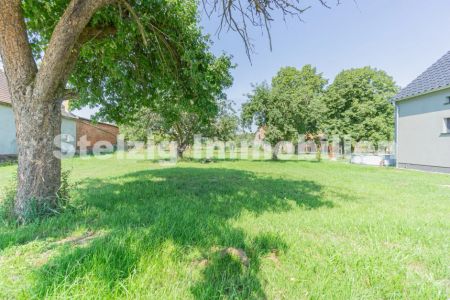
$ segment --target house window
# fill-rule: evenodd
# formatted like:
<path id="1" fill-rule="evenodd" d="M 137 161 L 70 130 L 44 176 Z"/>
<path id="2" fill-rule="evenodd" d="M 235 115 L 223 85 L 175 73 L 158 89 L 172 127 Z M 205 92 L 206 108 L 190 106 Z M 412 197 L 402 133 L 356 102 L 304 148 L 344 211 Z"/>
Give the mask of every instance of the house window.
<path id="1" fill-rule="evenodd" d="M 446 101 L 445 105 L 450 105 L 450 96 L 447 97 L 447 103 Z"/>
<path id="2" fill-rule="evenodd" d="M 444 133 L 446 133 L 450 134 L 450 118 L 445 118 L 444 121 Z"/>

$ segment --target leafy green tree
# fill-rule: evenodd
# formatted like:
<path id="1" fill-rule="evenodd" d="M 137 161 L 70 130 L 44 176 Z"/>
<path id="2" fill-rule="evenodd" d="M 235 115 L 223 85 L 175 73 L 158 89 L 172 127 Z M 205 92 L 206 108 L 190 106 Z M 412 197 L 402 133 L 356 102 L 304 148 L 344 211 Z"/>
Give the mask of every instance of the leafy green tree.
<path id="1" fill-rule="evenodd" d="M 230 141 L 234 141 L 236 137 L 239 124 L 239 120 L 238 116 L 234 115 L 220 115 L 217 119 L 214 124 L 214 130 L 212 136 L 213 138 L 217 138 L 218 140 L 226 142 Z"/>
<path id="2" fill-rule="evenodd" d="M 274 148 L 273 156 L 276 160 L 278 150 L 276 144 L 282 141 L 294 141 L 299 135 L 318 131 L 318 122 L 316 117 L 311 117 L 311 112 L 318 107 L 317 102 L 327 82 L 317 71 L 314 67 L 307 65 L 299 70 L 292 67 L 282 68 L 272 80 L 272 85 L 269 87 L 267 83 L 256 85 L 252 94 L 248 95 L 249 101 L 243 105 L 243 110 L 242 118 L 247 125 L 255 123 L 259 127 L 263 127 L 266 129 L 265 138 Z"/>
<path id="3" fill-rule="evenodd" d="M 147 108 L 145 108 L 135 115 L 135 122 L 126 124 L 121 126 L 121 131 L 125 136 L 126 140 L 130 141 L 134 141 L 147 143 L 150 133 L 154 138 L 158 136 L 158 140 L 165 140 L 172 141 L 177 143 L 177 155 L 181 158 L 188 146 L 192 145 L 195 134 L 202 134 L 210 132 L 211 122 L 201 118 L 198 114 L 181 111 L 178 114 L 177 118 L 166 118 L 162 115 L 154 112 Z"/>
<path id="4" fill-rule="evenodd" d="M 175 92 L 182 82 L 196 81 L 196 77 L 190 76 L 189 69 L 200 69 L 206 66 L 208 42 L 202 35 L 197 25 L 197 1 L 128 1 L 95 0 L 11 1 L 1 0 L 2 13 L 0 19 L 0 52 L 10 88 L 17 126 L 18 156 L 18 191 L 15 202 L 15 212 L 19 220 L 25 221 L 32 201 L 36 201 L 46 207 L 56 207 L 61 175 L 60 160 L 52 154 L 59 149 L 53 138 L 60 134 L 61 118 L 61 101 L 70 96 L 77 96 L 82 104 L 100 105 L 104 114 L 110 120 L 126 119 L 129 112 L 137 111 L 143 106 L 150 106 L 163 90 Z M 191 106 L 205 106 L 203 102 Z M 180 101 L 186 98 L 176 97 Z M 192 90 L 192 95 L 198 91 Z"/>
<path id="5" fill-rule="evenodd" d="M 149 131 L 155 132 L 177 143 L 178 156 L 182 157 L 187 147 L 193 143 L 195 134 L 208 134 L 213 130 L 217 116 L 225 114 L 225 96 L 222 91 L 231 85 L 233 80 L 230 71 L 233 67 L 230 56 L 223 56 L 216 58 L 206 50 L 201 49 L 208 54 L 203 60 L 204 66 L 200 69 L 189 69 L 190 85 L 183 82 L 176 82 L 157 94 L 151 105 L 147 108 L 134 113 L 128 111 L 127 118 L 123 117 L 116 121 L 129 124 L 123 127 L 126 133 L 134 137 L 140 138 L 145 142 Z M 167 105 L 170 101 L 173 105 Z M 102 111 L 108 116 L 108 112 Z M 124 120 L 130 120 L 125 123 Z"/>
<path id="6" fill-rule="evenodd" d="M 232 102 L 227 101 L 226 97 L 222 97 L 219 103 L 219 112 L 212 125 L 211 131 L 208 135 L 209 137 L 225 142 L 229 141 L 233 141 L 236 139 L 237 133 L 239 126 L 240 120 L 232 106 Z"/>
<path id="7" fill-rule="evenodd" d="M 149 108 L 143 108 L 139 112 L 135 114 L 133 121 L 126 124 L 120 125 L 120 133 L 124 136 L 125 140 L 135 142 L 142 142 L 147 144 L 149 135 L 156 132 L 163 132 L 162 128 L 164 127 L 164 121 L 160 115 L 151 111 Z"/>
<path id="8" fill-rule="evenodd" d="M 239 121 L 238 117 L 234 115 L 232 110 L 224 107 L 229 107 L 227 100 L 224 99 L 217 101 L 218 111 L 210 111 L 202 114 L 180 110 L 176 116 L 158 113 L 145 108 L 136 114 L 133 122 L 121 126 L 121 132 L 127 140 L 145 142 L 146 144 L 149 134 L 156 135 L 161 139 L 165 139 L 177 142 L 177 153 L 179 158 L 183 157 L 185 150 L 193 144 L 195 135 L 200 134 L 205 137 L 209 137 L 223 141 L 233 140 L 235 138 Z"/>
<path id="9" fill-rule="evenodd" d="M 389 100 L 399 91 L 393 79 L 386 72 L 368 67 L 346 70 L 337 75 L 334 81 L 328 88 L 323 98 L 326 108 L 326 113 L 324 119 L 323 128 L 328 135 L 339 135 L 341 139 L 345 136 L 350 136 L 355 142 L 364 141 L 369 141 L 377 144 L 381 141 L 390 141 L 393 139 L 394 127 L 394 109 Z"/>
<path id="10" fill-rule="evenodd" d="M 149 134 L 157 135 L 161 139 L 165 139 L 177 142 L 177 153 L 178 157 L 182 158 L 186 149 L 193 144 L 195 135 L 200 134 L 205 137 L 216 138 L 220 140 L 226 141 L 234 139 L 238 125 L 238 117 L 227 113 L 219 113 L 211 111 L 202 114 L 180 110 L 176 116 L 158 113 L 154 112 L 147 108 L 145 108 L 137 113 L 134 119 L 134 122 L 121 126 L 121 132 L 127 140 L 147 142 Z M 216 103 L 220 108 L 222 101 Z"/>

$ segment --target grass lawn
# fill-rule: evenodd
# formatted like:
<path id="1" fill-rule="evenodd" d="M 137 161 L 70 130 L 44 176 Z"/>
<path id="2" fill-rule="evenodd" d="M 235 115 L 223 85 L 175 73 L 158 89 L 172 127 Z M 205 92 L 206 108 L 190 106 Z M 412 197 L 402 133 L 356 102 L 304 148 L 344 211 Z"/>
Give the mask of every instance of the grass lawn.
<path id="1" fill-rule="evenodd" d="M 383 169 L 328 162 L 319 163 L 309 162 L 232 161 L 207 164 L 184 162 L 172 167 L 146 161 L 90 160 L 73 159 L 64 161 L 64 168 L 72 170 L 74 209 L 42 222 L 16 228 L 0 225 L 0 298 L 15 298 L 156 299 L 216 299 L 221 298 L 266 299 L 448 299 L 450 286 L 450 176 L 389 169 Z M 0 166 L 0 186 L 5 186 L 15 168 Z M 242 248 L 240 255 L 227 254 L 227 248 L 235 252 Z"/>

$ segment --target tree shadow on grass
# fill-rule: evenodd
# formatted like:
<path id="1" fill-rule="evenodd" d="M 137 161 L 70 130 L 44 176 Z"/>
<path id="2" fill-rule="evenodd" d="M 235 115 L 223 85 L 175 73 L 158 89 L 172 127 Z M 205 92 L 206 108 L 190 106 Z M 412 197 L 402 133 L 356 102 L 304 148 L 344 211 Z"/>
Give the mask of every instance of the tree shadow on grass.
<path id="1" fill-rule="evenodd" d="M 91 179 L 85 180 L 79 184 L 75 201 L 84 205 L 83 209 L 69 217 L 61 216 L 57 218 L 66 218 L 64 222 L 47 221 L 59 227 L 56 236 L 64 237 L 79 227 L 85 227 L 94 232 L 103 231 L 107 233 L 82 247 L 67 247 L 36 271 L 36 285 L 33 293 L 42 296 L 56 294 L 75 285 L 94 284 L 99 294 L 103 288 L 105 293 L 119 295 L 124 292 L 123 288 L 132 274 L 139 274 L 140 263 L 143 259 L 159 255 L 169 242 L 174 247 L 179 259 L 190 259 L 182 255 L 195 248 L 208 261 L 201 271 L 201 278 L 191 283 L 191 294 L 198 299 L 231 298 L 266 298 L 257 276 L 261 257 L 271 251 L 287 248 L 278 236 L 264 233 L 256 237 L 247 237 L 244 231 L 230 224 L 244 212 L 257 215 L 269 212 L 284 212 L 298 206 L 308 210 L 324 207 L 333 207 L 333 203 L 324 199 L 321 186 L 312 181 L 298 181 L 260 177 L 250 172 L 237 170 L 205 168 L 170 168 L 139 172 L 107 180 Z M 227 248 L 242 249 L 249 257 L 249 266 L 245 266 L 235 257 L 221 254 L 220 249 Z M 39 238 L 45 238 L 49 225 L 45 223 L 33 228 L 33 234 L 38 234 Z"/>
<path id="2" fill-rule="evenodd" d="M 244 265 L 239 257 L 228 254 L 224 255 L 223 252 L 216 252 L 212 254 L 205 269 L 203 271 L 203 278 L 194 284 L 190 289 L 195 299 L 267 299 L 258 277 L 258 274 L 260 266 L 261 258 L 270 254 L 278 253 L 287 251 L 287 245 L 278 235 L 267 233 L 263 233 L 254 238 L 245 248 L 249 258 L 249 265 Z"/>

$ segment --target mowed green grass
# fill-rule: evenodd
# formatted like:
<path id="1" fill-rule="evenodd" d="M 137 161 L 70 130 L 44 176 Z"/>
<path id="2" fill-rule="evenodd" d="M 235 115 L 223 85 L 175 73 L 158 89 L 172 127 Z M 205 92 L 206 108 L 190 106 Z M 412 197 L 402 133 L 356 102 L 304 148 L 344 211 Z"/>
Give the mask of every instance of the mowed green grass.
<path id="1" fill-rule="evenodd" d="M 64 168 L 72 170 L 72 203 L 75 208 L 42 222 L 16 228 L 0 225 L 0 298 L 117 299 L 448 299 L 450 283 L 450 176 L 392 169 L 384 169 L 329 162 L 311 162 L 231 161 L 206 164 L 185 162 L 172 166 L 144 161 L 122 160 L 88 160 L 75 159 L 64 161 Z M 247 267 L 238 257 L 224 254 L 223 250 L 230 247 L 243 250 L 250 261 Z M 0 186 L 5 186 L 15 167 L 0 167 Z"/>

